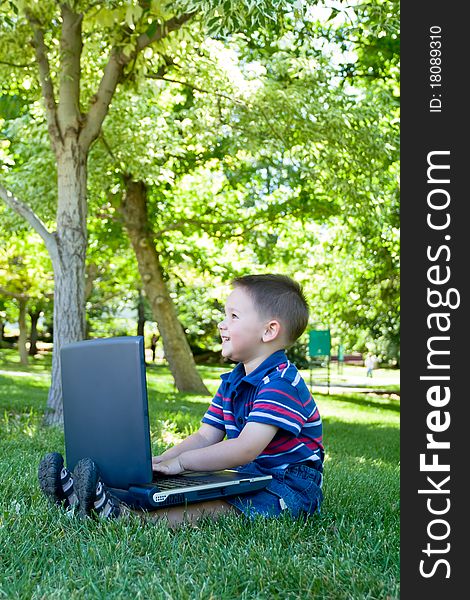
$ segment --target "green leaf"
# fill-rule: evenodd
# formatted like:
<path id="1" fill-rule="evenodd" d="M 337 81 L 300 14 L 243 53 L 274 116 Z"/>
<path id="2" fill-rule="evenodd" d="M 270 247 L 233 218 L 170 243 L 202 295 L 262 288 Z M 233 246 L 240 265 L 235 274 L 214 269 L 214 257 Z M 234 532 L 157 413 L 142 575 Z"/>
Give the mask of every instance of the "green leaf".
<path id="1" fill-rule="evenodd" d="M 12 120 L 17 118 L 24 114 L 27 103 L 20 96 L 16 95 L 2 95 L 0 98 L 0 117 L 6 120 Z"/>
<path id="2" fill-rule="evenodd" d="M 158 23 L 157 21 L 153 21 L 149 26 L 146 31 L 146 35 L 150 38 L 152 38 L 156 32 L 157 31 Z"/>

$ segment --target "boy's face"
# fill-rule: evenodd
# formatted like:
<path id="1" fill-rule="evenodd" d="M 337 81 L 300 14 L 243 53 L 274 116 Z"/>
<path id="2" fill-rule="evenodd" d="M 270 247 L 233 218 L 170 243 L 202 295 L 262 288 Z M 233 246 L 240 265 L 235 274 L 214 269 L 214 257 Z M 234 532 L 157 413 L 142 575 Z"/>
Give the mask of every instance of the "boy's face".
<path id="1" fill-rule="evenodd" d="M 263 347 L 263 337 L 268 319 L 262 319 L 256 309 L 251 296 L 239 285 L 228 296 L 225 307 L 225 319 L 218 325 L 222 340 L 222 356 L 237 362 L 248 362 L 256 358 L 260 353 Z"/>

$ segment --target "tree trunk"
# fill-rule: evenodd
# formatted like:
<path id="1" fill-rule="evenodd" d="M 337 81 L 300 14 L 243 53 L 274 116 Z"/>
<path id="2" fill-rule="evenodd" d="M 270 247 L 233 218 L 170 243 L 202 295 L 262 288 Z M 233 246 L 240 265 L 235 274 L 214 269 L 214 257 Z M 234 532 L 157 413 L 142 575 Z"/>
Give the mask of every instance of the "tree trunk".
<path id="1" fill-rule="evenodd" d="M 137 259 L 140 276 L 156 322 L 163 341 L 164 352 L 175 381 L 178 391 L 209 394 L 196 368 L 195 362 L 182 327 L 177 317 L 175 307 L 169 293 L 163 276 L 163 272 L 153 240 L 153 235 L 147 217 L 147 201 L 146 188 L 144 182 L 132 182 L 129 177 L 126 182 L 126 192 L 121 207 L 121 213 Z"/>
<path id="2" fill-rule="evenodd" d="M 46 425 L 63 424 L 63 413 L 60 368 L 60 351 L 63 345 L 85 339 L 85 264 L 87 241 L 86 221 L 87 217 L 86 188 L 87 174 L 86 155 L 72 135 L 71 139 L 65 139 L 64 150 L 58 160 L 58 201 L 56 242 L 57 240 L 57 254 L 52 257 L 54 273 L 54 317 L 52 375 L 45 417 Z"/>
<path id="3" fill-rule="evenodd" d="M 137 309 L 138 313 L 137 335 L 144 337 L 145 329 L 145 321 L 146 323 L 145 314 L 145 307 L 142 292 L 139 288 L 138 303 Z"/>
<path id="4" fill-rule="evenodd" d="M 29 356 L 34 356 L 37 352 L 37 342 L 38 334 L 37 327 L 38 321 L 41 313 L 40 309 L 29 313 L 31 322 L 30 337 L 30 341 Z"/>
<path id="5" fill-rule="evenodd" d="M 86 218 L 87 157 L 91 144 L 97 139 L 125 66 L 136 59 L 138 54 L 147 47 L 165 38 L 169 33 L 182 27 L 196 12 L 184 13 L 158 25 L 152 35 L 141 33 L 135 41 L 135 50 L 126 55 L 120 46 L 121 37 L 116 30 L 119 43 L 111 50 L 96 92 L 91 98 L 88 112 L 82 114 L 80 92 L 83 14 L 74 11 L 74 5 L 79 3 L 60 2 L 61 17 L 54 22 L 54 28 L 60 27 L 60 67 L 55 66 L 58 82 L 58 102 L 49 60 L 48 35 L 43 29 L 39 19 L 29 9 L 26 2 L 23 9 L 33 36 L 33 43 L 50 139 L 57 163 L 58 185 L 58 200 L 56 233 L 52 234 L 29 207 L 18 200 L 0 184 L 0 196 L 42 236 L 51 256 L 54 273 L 54 319 L 52 377 L 44 420 L 47 425 L 63 424 L 63 414 L 60 369 L 60 349 L 66 343 L 82 340 L 85 335 L 85 258 L 87 243 Z M 58 41 L 52 33 L 52 42 Z"/>
<path id="6" fill-rule="evenodd" d="M 19 308 L 19 333 L 18 346 L 20 358 L 20 363 L 25 366 L 28 365 L 28 352 L 26 347 L 27 337 L 27 327 L 26 323 L 27 305 L 27 298 L 18 298 Z"/>

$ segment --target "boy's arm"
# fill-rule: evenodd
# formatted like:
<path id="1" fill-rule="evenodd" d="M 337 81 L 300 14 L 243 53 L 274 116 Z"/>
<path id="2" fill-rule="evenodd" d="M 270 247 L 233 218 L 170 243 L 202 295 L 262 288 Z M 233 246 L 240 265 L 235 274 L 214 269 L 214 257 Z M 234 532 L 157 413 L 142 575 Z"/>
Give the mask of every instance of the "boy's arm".
<path id="1" fill-rule="evenodd" d="M 277 426 L 253 422 L 249 422 L 237 438 L 222 441 L 194 449 L 188 449 L 171 457 L 167 457 L 161 462 L 155 465 L 155 470 L 168 475 L 175 475 L 185 471 L 211 471 L 231 468 L 249 463 L 259 456 L 271 441 L 278 430 Z"/>
<path id="2" fill-rule="evenodd" d="M 209 446 L 220 442 L 225 436 L 225 432 L 215 427 L 205 423 L 203 423 L 198 431 L 192 434 L 179 443 L 165 451 L 160 455 L 152 457 L 152 461 L 153 467 L 162 462 L 175 458 L 184 452 Z"/>

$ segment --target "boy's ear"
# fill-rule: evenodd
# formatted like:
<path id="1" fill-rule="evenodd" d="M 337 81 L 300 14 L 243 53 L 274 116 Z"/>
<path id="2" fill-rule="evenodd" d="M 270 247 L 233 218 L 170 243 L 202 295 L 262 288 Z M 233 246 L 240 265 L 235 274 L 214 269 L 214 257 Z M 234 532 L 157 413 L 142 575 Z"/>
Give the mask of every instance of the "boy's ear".
<path id="1" fill-rule="evenodd" d="M 262 338 L 262 342 L 270 342 L 278 338 L 280 334 L 281 328 L 280 322 L 274 319 L 266 323 L 264 332 Z"/>

